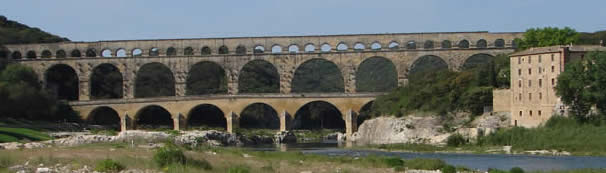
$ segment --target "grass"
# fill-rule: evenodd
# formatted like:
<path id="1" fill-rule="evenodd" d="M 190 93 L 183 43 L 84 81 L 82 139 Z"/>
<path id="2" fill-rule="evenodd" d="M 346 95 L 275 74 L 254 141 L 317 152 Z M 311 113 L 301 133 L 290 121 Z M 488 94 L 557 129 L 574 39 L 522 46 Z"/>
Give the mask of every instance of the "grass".
<path id="1" fill-rule="evenodd" d="M 242 128 L 238 128 L 234 131 L 238 134 L 239 134 L 247 136 L 267 136 L 272 137 L 280 130 L 274 129 L 254 129 Z"/>
<path id="2" fill-rule="evenodd" d="M 24 128 L 16 128 L 4 127 L 0 127 L 0 142 L 17 142 L 36 141 L 49 140 L 52 138 L 46 134 L 42 132 L 30 129 Z"/>
<path id="3" fill-rule="evenodd" d="M 342 131 L 334 129 L 321 129 L 317 130 L 293 130 L 293 132 L 297 138 L 298 142 L 299 141 L 303 139 L 309 139 L 313 141 L 320 141 L 326 136 L 329 134 L 337 132 L 342 132 Z"/>

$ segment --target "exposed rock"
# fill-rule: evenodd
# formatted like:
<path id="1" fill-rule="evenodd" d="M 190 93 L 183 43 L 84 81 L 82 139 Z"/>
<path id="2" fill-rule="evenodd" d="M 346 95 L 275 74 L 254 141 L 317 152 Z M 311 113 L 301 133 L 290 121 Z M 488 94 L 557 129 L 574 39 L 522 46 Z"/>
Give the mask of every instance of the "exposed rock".
<path id="1" fill-rule="evenodd" d="M 289 131 L 283 131 L 281 132 L 277 132 L 276 135 L 274 135 L 275 142 L 278 143 L 296 143 L 297 141 L 296 135 L 293 132 Z"/>
<path id="2" fill-rule="evenodd" d="M 225 132 L 218 131 L 214 130 L 210 130 L 206 131 L 187 131 L 180 135 L 175 137 L 175 143 L 179 144 L 188 145 L 194 147 L 204 145 L 216 146 L 233 145 L 238 145 L 242 143 L 238 139 L 235 135 Z"/>
<path id="3" fill-rule="evenodd" d="M 340 132 L 334 132 L 329 134 L 324 137 L 325 140 L 335 140 L 339 142 L 342 142 L 346 140 L 346 135 Z"/>
<path id="4" fill-rule="evenodd" d="M 19 149 L 23 148 L 23 144 L 16 142 L 10 142 L 8 143 L 0 143 L 0 148 L 8 150 L 12 150 Z"/>
<path id="5" fill-rule="evenodd" d="M 352 141 L 365 144 L 379 144 L 402 143 L 441 143 L 449 136 L 439 131 L 441 126 L 437 118 L 429 116 L 423 117 L 408 116 L 399 118 L 393 117 L 380 117 L 368 120 L 367 120 L 359 127 L 358 131 L 352 135 Z"/>

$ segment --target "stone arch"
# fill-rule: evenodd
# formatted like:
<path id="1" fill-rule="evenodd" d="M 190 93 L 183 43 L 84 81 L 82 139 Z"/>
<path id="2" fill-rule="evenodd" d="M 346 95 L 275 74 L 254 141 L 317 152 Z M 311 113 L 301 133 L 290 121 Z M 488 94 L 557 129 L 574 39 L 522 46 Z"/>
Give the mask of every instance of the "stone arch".
<path id="1" fill-rule="evenodd" d="M 174 47 L 171 47 L 167 48 L 166 52 L 166 56 L 175 56 L 177 55 L 177 51 Z"/>
<path id="2" fill-rule="evenodd" d="M 274 65 L 267 61 L 258 59 L 259 60 L 248 61 L 241 69 L 238 78 L 238 87 L 239 93 L 278 93 L 280 90 L 280 78 L 279 73 L 277 69 Z"/>
<path id="3" fill-rule="evenodd" d="M 26 54 L 26 58 L 29 59 L 36 59 L 37 57 L 36 52 L 34 51 L 28 51 Z"/>
<path id="4" fill-rule="evenodd" d="M 347 51 L 349 48 L 347 44 L 343 42 L 339 42 L 341 43 L 337 44 L 337 48 L 336 46 L 337 51 Z"/>
<path id="5" fill-rule="evenodd" d="M 212 51 L 210 48 L 211 47 L 205 46 L 201 48 L 201 55 L 211 55 Z M 227 49 L 227 48 L 226 46 L 225 49 Z M 225 51 L 228 52 L 227 50 Z"/>
<path id="6" fill-rule="evenodd" d="M 169 129 L 173 129 L 174 124 L 171 113 L 163 107 L 159 105 L 151 104 L 153 105 L 148 105 L 143 107 L 139 109 L 135 115 L 135 125 L 136 129 L 154 129 L 158 128 Z"/>
<path id="7" fill-rule="evenodd" d="M 361 92 L 387 92 L 397 87 L 398 81 L 398 77 L 396 67 L 394 63 L 390 60 L 383 57 L 375 56 L 366 59 L 359 64 L 356 73 L 356 91 Z"/>
<path id="8" fill-rule="evenodd" d="M 227 46 L 223 45 L 220 47 L 219 46 L 218 53 L 219 54 L 228 54 L 229 52 L 229 50 Z"/>
<path id="9" fill-rule="evenodd" d="M 458 47 L 459 48 L 469 48 L 469 41 L 464 39 L 464 40 L 459 41 L 458 45 L 457 43 Z"/>
<path id="10" fill-rule="evenodd" d="M 294 116 L 294 120 L 292 125 L 294 129 L 338 129 L 344 131 L 345 129 L 345 123 L 343 115 L 337 107 L 333 104 L 329 102 L 321 100 L 317 100 L 308 102 L 300 107 L 296 112 Z"/>
<path id="11" fill-rule="evenodd" d="M 71 51 L 70 56 L 73 57 L 81 57 L 81 53 L 80 50 L 76 49 L 75 49 Z"/>
<path id="12" fill-rule="evenodd" d="M 409 49 L 416 49 L 417 46 L 415 41 L 413 40 L 409 41 L 408 41 L 406 45 L 406 48 Z"/>
<path id="13" fill-rule="evenodd" d="M 314 44 L 310 43 L 306 44 L 304 48 L 305 52 L 315 52 L 316 48 Z"/>
<path id="14" fill-rule="evenodd" d="M 315 58 L 306 61 L 298 66 L 295 71 L 291 84 L 293 93 L 311 93 L 318 92 L 322 93 L 331 92 L 344 92 L 344 79 L 340 69 L 336 64 L 330 61 L 323 59 L 319 58 Z"/>
<path id="15" fill-rule="evenodd" d="M 433 49 L 434 47 L 434 42 L 431 40 L 426 40 L 424 43 L 424 49 Z"/>
<path id="16" fill-rule="evenodd" d="M 358 112 L 358 117 L 357 115 L 356 121 L 359 128 L 360 126 L 364 121 L 369 119 L 372 118 L 372 107 L 374 103 L 374 100 L 372 100 L 363 105 Z"/>
<path id="17" fill-rule="evenodd" d="M 381 50 L 382 48 L 381 42 L 380 44 L 378 41 L 376 41 L 372 43 L 370 47 L 372 51 L 373 50 Z"/>
<path id="18" fill-rule="evenodd" d="M 399 42 L 395 41 L 391 41 L 388 46 L 389 49 L 399 49 L 400 47 L 400 46 Z"/>
<path id="19" fill-rule="evenodd" d="M 276 44 L 274 44 L 271 48 L 271 53 L 282 53 L 282 47 L 280 45 Z"/>
<path id="20" fill-rule="evenodd" d="M 355 42 L 353 49 L 356 51 L 363 51 L 366 47 L 363 43 L 357 42 L 356 44 Z"/>
<path id="21" fill-rule="evenodd" d="M 245 47 L 242 45 L 238 45 L 236 48 L 236 54 L 237 54 L 241 55 L 246 54 L 247 50 L 246 52 L 246 47 Z"/>
<path id="22" fill-rule="evenodd" d="M 108 126 L 113 129 L 118 130 L 120 129 L 120 124 L 121 122 L 120 117 L 116 110 L 108 106 L 100 106 L 95 108 L 88 114 L 87 121 L 89 124 L 96 125 Z"/>
<path id="23" fill-rule="evenodd" d="M 124 48 L 120 48 L 116 51 L 115 55 L 116 53 L 116 57 L 127 57 L 127 53 L 125 49 Z"/>
<path id="24" fill-rule="evenodd" d="M 71 101 L 78 100 L 79 96 L 79 80 L 77 72 L 71 66 L 64 64 L 56 64 L 48 68 L 45 72 L 44 79 L 45 87 L 49 94 L 56 97 L 57 99 L 64 100 L 69 100 Z"/>
<path id="25" fill-rule="evenodd" d="M 505 47 L 505 43 L 504 39 L 496 39 L 494 43 L 494 47 L 501 48 Z"/>
<path id="26" fill-rule="evenodd" d="M 143 55 L 143 53 L 142 49 L 138 48 L 134 48 L 136 49 L 132 49 L 131 54 L 133 57 L 138 57 Z"/>
<path id="27" fill-rule="evenodd" d="M 67 56 L 65 51 L 62 49 L 58 50 L 57 50 L 55 54 L 55 57 L 60 59 L 65 58 L 67 57 L 65 56 Z"/>
<path id="28" fill-rule="evenodd" d="M 112 51 L 110 49 L 106 48 L 107 49 L 103 49 L 101 52 L 101 56 L 104 57 L 112 57 Z"/>
<path id="29" fill-rule="evenodd" d="M 409 76 L 411 75 L 423 73 L 431 71 L 446 70 L 448 69 L 448 64 L 441 57 L 433 55 L 426 55 L 416 59 L 411 65 L 410 67 Z"/>
<path id="30" fill-rule="evenodd" d="M 447 40 L 443 40 L 441 44 L 441 48 L 443 49 L 447 49 L 452 48 L 452 44 L 451 41 Z"/>
<path id="31" fill-rule="evenodd" d="M 467 58 L 463 64 L 461 66 L 461 70 L 463 70 L 473 68 L 483 64 L 492 63 L 493 59 L 494 61 L 494 56 L 489 54 L 481 53 L 477 54 L 475 54 Z"/>
<path id="32" fill-rule="evenodd" d="M 160 49 L 156 47 L 151 47 L 153 48 L 150 48 L 149 52 L 149 56 L 159 56 L 160 52 Z"/>
<path id="33" fill-rule="evenodd" d="M 299 46 L 295 44 L 293 44 L 288 47 L 288 52 L 291 53 L 299 53 Z"/>
<path id="34" fill-rule="evenodd" d="M 264 46 L 260 45 L 256 45 L 254 48 L 253 53 L 257 54 L 261 54 L 264 53 L 265 49 Z"/>
<path id="35" fill-rule="evenodd" d="M 332 49 L 333 48 L 329 45 L 331 44 L 325 43 L 323 44 L 322 44 L 320 48 L 321 52 L 330 52 Z"/>
<path id="36" fill-rule="evenodd" d="M 476 46 L 478 48 L 486 48 L 488 47 L 487 42 L 485 39 L 481 39 L 477 41 Z"/>
<path id="37" fill-rule="evenodd" d="M 247 105 L 242 111 L 239 115 L 239 127 L 244 128 L 251 128 L 272 129 L 280 129 L 280 120 L 277 112 L 272 106 L 265 103 L 257 102 Z"/>
<path id="38" fill-rule="evenodd" d="M 115 65 L 108 63 L 100 64 L 93 68 L 92 72 L 89 78 L 90 86 L 89 84 L 90 90 L 90 98 L 94 100 L 95 99 L 108 99 L 123 98 L 123 77 L 121 71 Z"/>
<path id="39" fill-rule="evenodd" d="M 216 63 L 211 61 L 201 61 L 191 66 L 187 75 L 186 82 L 186 95 L 199 95 L 210 94 L 227 93 L 227 79 L 226 72 L 223 67 Z"/>
<path id="40" fill-rule="evenodd" d="M 225 113 L 221 109 L 214 105 L 210 104 L 201 104 L 192 108 L 188 113 L 186 119 L 187 127 L 191 129 L 201 128 L 199 129 L 218 128 L 222 128 L 224 131 L 227 127 L 227 119 Z"/>
<path id="41" fill-rule="evenodd" d="M 194 55 L 194 51 L 192 47 L 186 47 L 184 50 L 184 55 L 189 56 Z"/>
<path id="42" fill-rule="evenodd" d="M 86 57 L 97 57 L 97 54 L 95 49 L 94 48 L 91 48 L 87 49 L 85 53 Z"/>
<path id="43" fill-rule="evenodd" d="M 175 96 L 175 79 L 173 71 L 169 67 L 164 64 L 156 62 L 152 62 L 142 65 L 138 70 L 136 74 L 135 81 L 135 85 L 134 92 L 135 98 L 157 97 L 166 96 Z"/>
<path id="44" fill-rule="evenodd" d="M 22 55 L 21 52 L 17 51 L 15 51 L 11 54 L 11 58 L 14 59 L 22 59 Z"/>
<path id="45" fill-rule="evenodd" d="M 49 50 L 43 50 L 42 55 L 41 53 L 41 58 L 51 58 L 52 54 Z"/>

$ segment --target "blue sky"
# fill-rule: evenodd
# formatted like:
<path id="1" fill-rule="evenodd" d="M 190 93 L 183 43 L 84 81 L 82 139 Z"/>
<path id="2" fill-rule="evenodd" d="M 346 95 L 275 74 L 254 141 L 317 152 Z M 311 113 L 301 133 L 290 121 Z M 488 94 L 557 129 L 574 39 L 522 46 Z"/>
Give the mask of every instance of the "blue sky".
<path id="1" fill-rule="evenodd" d="M 555 26 L 560 27 L 568 26 L 582 32 L 591 32 L 606 29 L 606 0 L 418 0 L 244 0 L 169 0 L 10 0 L 2 0 L 0 7 L 0 15 L 43 30 L 78 41 L 172 38 L 228 37 L 241 36 L 304 35 L 333 34 L 429 32 L 481 31 L 500 32 L 519 32 L 531 27 Z"/>

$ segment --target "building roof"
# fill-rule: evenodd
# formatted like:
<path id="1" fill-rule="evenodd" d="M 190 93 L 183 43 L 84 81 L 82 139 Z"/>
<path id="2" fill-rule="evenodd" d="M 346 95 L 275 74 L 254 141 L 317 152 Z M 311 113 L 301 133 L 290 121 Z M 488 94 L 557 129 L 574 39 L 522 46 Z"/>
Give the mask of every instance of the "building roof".
<path id="1" fill-rule="evenodd" d="M 606 47 L 604 47 L 597 45 L 559 45 L 555 46 L 543 47 L 530 48 L 526 50 L 519 52 L 514 53 L 509 56 L 520 56 L 537 54 L 552 53 L 561 51 L 562 48 L 567 48 L 572 52 L 578 52 L 599 51 L 606 51 Z"/>

